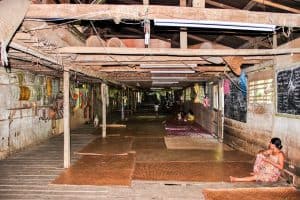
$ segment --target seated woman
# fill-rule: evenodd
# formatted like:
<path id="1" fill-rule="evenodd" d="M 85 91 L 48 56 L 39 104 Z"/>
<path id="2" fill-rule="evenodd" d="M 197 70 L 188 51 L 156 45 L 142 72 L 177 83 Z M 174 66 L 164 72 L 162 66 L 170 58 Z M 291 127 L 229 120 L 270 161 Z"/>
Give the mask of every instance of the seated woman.
<path id="1" fill-rule="evenodd" d="M 195 117 L 193 111 L 191 110 L 190 109 L 186 117 L 187 122 L 191 122 L 191 123 L 195 121 Z"/>
<path id="2" fill-rule="evenodd" d="M 280 171 L 283 169 L 284 165 L 284 155 L 280 148 L 282 148 L 281 141 L 279 138 L 272 138 L 269 145 L 269 149 L 259 153 L 257 155 L 253 170 L 253 173 L 251 173 L 251 176 L 239 178 L 237 177 L 230 176 L 230 181 L 235 182 L 259 181 L 266 182 L 276 182 L 278 179 L 280 175 Z"/>

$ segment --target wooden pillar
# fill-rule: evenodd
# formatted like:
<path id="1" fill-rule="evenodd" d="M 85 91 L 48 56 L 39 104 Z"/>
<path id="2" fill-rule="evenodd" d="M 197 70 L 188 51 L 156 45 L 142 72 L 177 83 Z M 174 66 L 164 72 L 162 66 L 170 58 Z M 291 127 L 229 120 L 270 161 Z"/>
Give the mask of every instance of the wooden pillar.
<path id="1" fill-rule="evenodd" d="M 218 136 L 221 141 L 223 141 L 224 135 L 224 80 L 220 80 L 218 84 L 218 114 L 219 118 L 218 123 Z"/>
<path id="2" fill-rule="evenodd" d="M 69 87 L 70 83 L 69 78 L 69 71 L 64 71 L 63 76 L 63 80 L 64 86 L 63 84 L 64 92 L 64 168 L 69 168 L 70 166 L 70 114 L 69 95 Z"/>
<path id="3" fill-rule="evenodd" d="M 121 95 L 122 93 L 121 98 L 121 120 L 123 121 L 125 119 L 124 112 L 124 90 L 122 90 Z"/>
<path id="4" fill-rule="evenodd" d="M 185 29 L 181 29 L 180 34 L 180 48 L 184 48 L 186 49 L 188 44 L 187 39 L 188 39 L 187 36 L 187 30 Z M 180 0 L 180 6 L 182 7 L 186 7 L 186 0 Z"/>
<path id="5" fill-rule="evenodd" d="M 90 109 L 89 107 L 90 113 L 89 114 L 91 118 L 88 120 L 93 121 L 94 119 L 94 84 L 91 84 L 91 98 Z"/>
<path id="6" fill-rule="evenodd" d="M 278 45 L 277 44 L 277 34 L 275 31 L 273 34 L 273 49 L 276 49 Z"/>
<path id="7" fill-rule="evenodd" d="M 105 138 L 106 136 L 106 124 L 107 126 L 106 121 L 106 108 L 107 98 L 106 100 L 108 93 L 107 95 L 107 91 L 106 89 L 107 85 L 105 83 L 101 83 L 101 91 L 102 107 L 102 137 Z"/>
<path id="8" fill-rule="evenodd" d="M 192 3 L 192 7 L 196 7 L 205 8 L 205 0 L 193 0 Z"/>

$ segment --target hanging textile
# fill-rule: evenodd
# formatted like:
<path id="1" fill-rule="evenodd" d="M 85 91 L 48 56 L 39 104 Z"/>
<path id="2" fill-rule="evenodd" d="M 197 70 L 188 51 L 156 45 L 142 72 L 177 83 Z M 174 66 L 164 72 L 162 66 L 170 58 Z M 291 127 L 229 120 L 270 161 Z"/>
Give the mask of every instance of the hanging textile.
<path id="1" fill-rule="evenodd" d="M 242 73 L 239 78 L 239 85 L 241 89 L 241 91 L 244 97 L 248 96 L 247 95 L 247 78 L 245 72 L 242 72 Z"/>
<path id="2" fill-rule="evenodd" d="M 194 90 L 196 95 L 194 101 L 194 103 L 200 103 L 201 102 L 200 95 L 200 87 L 198 83 L 197 82 L 194 86 Z"/>
<path id="3" fill-rule="evenodd" d="M 224 95 L 226 95 L 230 94 L 230 80 L 229 79 L 225 79 L 224 82 Z"/>

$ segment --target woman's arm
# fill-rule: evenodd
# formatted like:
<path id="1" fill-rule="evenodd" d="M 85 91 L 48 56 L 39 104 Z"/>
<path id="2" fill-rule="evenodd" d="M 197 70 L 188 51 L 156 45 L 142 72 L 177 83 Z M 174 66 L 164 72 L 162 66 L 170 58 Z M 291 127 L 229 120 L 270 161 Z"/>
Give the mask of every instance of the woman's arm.
<path id="1" fill-rule="evenodd" d="M 272 150 L 268 149 L 266 150 L 262 150 L 258 153 L 261 154 L 263 154 L 261 155 L 267 156 L 271 154 L 272 152 Z"/>
<path id="2" fill-rule="evenodd" d="M 278 156 L 279 160 L 278 163 L 276 163 L 270 160 L 271 159 L 264 158 L 263 160 L 271 164 L 281 170 L 283 169 L 284 165 L 284 158 L 283 153 L 280 153 Z"/>

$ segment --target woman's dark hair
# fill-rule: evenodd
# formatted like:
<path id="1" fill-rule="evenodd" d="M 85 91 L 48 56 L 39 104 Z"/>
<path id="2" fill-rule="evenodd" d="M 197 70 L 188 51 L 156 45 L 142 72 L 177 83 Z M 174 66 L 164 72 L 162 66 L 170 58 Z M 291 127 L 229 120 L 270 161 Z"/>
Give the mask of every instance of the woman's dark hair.
<path id="1" fill-rule="evenodd" d="M 271 143 L 275 145 L 279 150 L 283 148 L 282 147 L 281 140 L 278 138 L 272 138 L 271 141 Z"/>

